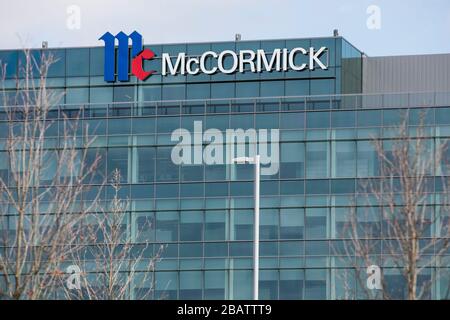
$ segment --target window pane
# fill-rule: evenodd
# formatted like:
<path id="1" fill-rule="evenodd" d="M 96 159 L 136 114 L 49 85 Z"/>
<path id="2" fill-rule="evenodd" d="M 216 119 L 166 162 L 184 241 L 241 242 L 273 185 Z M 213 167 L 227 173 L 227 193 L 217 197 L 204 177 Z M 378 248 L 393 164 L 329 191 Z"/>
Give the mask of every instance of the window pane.
<path id="1" fill-rule="evenodd" d="M 302 270 L 280 270 L 280 299 L 289 300 L 297 300 L 303 298 L 303 288 L 304 276 Z"/>
<path id="2" fill-rule="evenodd" d="M 155 299 L 163 299 L 172 300 L 177 299 L 178 281 L 178 272 L 155 272 Z"/>
<path id="3" fill-rule="evenodd" d="M 327 236 L 328 222 L 327 224 L 328 208 L 306 208 L 306 239 L 325 239 Z"/>
<path id="4" fill-rule="evenodd" d="M 203 213 L 195 211 L 195 212 L 190 211 L 186 212 L 180 212 L 180 240 L 193 241 L 202 241 L 203 225 Z"/>
<path id="5" fill-rule="evenodd" d="M 306 143 L 306 172 L 307 178 L 325 178 L 329 176 L 329 165 L 330 161 L 328 143 L 326 142 L 319 142 L 315 143 Z"/>
<path id="6" fill-rule="evenodd" d="M 109 148 L 108 151 L 108 168 L 109 176 L 111 176 L 112 172 L 116 169 L 120 170 L 121 178 L 121 182 L 128 182 L 128 148 Z"/>
<path id="7" fill-rule="evenodd" d="M 89 60 L 89 48 L 82 48 L 80 49 L 67 49 L 66 52 L 67 64 L 66 68 L 67 76 L 89 76 L 89 64 L 87 63 Z"/>
<path id="8" fill-rule="evenodd" d="M 265 240 L 278 239 L 278 221 L 279 219 L 278 210 L 274 209 L 262 209 L 261 211 L 260 234 L 260 238 Z"/>
<path id="9" fill-rule="evenodd" d="M 281 209 L 280 216 L 280 239 L 304 239 L 304 209 Z"/>
<path id="10" fill-rule="evenodd" d="M 157 147 L 156 170 L 156 181 L 174 181 L 178 180 L 179 174 L 178 172 L 179 166 L 174 164 L 171 158 L 171 152 L 172 148 L 168 147 Z"/>
<path id="11" fill-rule="evenodd" d="M 330 113 L 328 112 L 307 112 L 307 117 L 306 124 L 308 128 L 329 128 L 330 126 Z"/>
<path id="12" fill-rule="evenodd" d="M 17 51 L 3 51 L 1 52 L 0 53 L 0 63 L 2 66 L 6 65 L 6 69 L 5 76 L 7 78 L 13 78 L 17 75 L 18 61 L 18 55 Z"/>
<path id="13" fill-rule="evenodd" d="M 251 240 L 253 236 L 253 210 L 232 210 L 231 213 L 233 221 L 232 230 L 231 229 L 232 240 Z"/>
<path id="14" fill-rule="evenodd" d="M 66 91 L 66 103 L 69 104 L 81 104 L 88 103 L 89 101 L 89 89 L 87 88 L 67 88 Z"/>
<path id="15" fill-rule="evenodd" d="M 260 299 L 269 300 L 274 300 L 278 299 L 278 271 L 274 270 L 261 270 L 260 272 L 259 287 L 259 293 Z"/>
<path id="16" fill-rule="evenodd" d="M 340 111 L 338 112 L 332 112 L 331 115 L 331 126 L 334 128 L 353 128 L 355 125 L 355 112 L 351 111 Z"/>
<path id="17" fill-rule="evenodd" d="M 370 177 L 379 175 L 379 166 L 378 155 L 375 147 L 371 141 L 358 141 L 357 144 L 357 171 L 358 177 Z"/>
<path id="18" fill-rule="evenodd" d="M 326 283 L 327 285 L 326 276 L 326 270 L 322 270 L 306 270 L 305 293 L 305 299 L 322 300 L 326 299 Z"/>
<path id="19" fill-rule="evenodd" d="M 356 177 L 356 142 L 332 142 L 333 154 L 332 177 Z"/>
<path id="20" fill-rule="evenodd" d="M 151 147 L 140 147 L 137 149 L 137 153 L 138 161 L 137 159 L 138 168 L 137 173 L 138 171 L 138 182 L 154 182 L 155 160 L 155 148 Z"/>
<path id="21" fill-rule="evenodd" d="M 304 150 L 304 143 L 281 143 L 281 155 L 280 174 L 282 179 L 291 178 L 303 178 L 304 176 L 305 155 Z"/>
<path id="22" fill-rule="evenodd" d="M 225 290 L 227 283 L 226 271 L 205 271 L 205 282 L 204 299 L 211 299 L 220 300 L 225 299 Z"/>
<path id="23" fill-rule="evenodd" d="M 178 241 L 178 212 L 157 212 L 156 217 L 156 237 L 157 241 Z"/>
<path id="24" fill-rule="evenodd" d="M 226 234 L 227 216 L 227 211 L 207 211 L 205 214 L 205 240 L 227 240 Z"/>
<path id="25" fill-rule="evenodd" d="M 252 281 L 252 270 L 231 270 L 233 282 L 233 295 L 232 299 L 251 299 L 253 290 Z"/>

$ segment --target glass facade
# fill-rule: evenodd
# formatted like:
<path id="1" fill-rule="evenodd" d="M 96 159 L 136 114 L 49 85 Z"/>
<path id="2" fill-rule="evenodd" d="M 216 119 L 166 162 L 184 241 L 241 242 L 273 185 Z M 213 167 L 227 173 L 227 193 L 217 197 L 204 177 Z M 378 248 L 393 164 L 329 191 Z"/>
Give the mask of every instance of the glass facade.
<path id="1" fill-rule="evenodd" d="M 108 176 L 117 167 L 122 173 L 122 196 L 129 198 L 131 203 L 127 227 L 132 238 L 139 226 L 148 225 L 147 229 L 133 240 L 136 244 L 151 241 L 156 251 L 160 243 L 165 246 L 153 277 L 154 285 L 153 298 L 184 299 L 252 299 L 253 184 L 252 165 L 175 165 L 171 159 L 171 151 L 175 143 L 169 138 L 174 129 L 185 128 L 192 131 L 194 121 L 202 121 L 204 128 L 280 129 L 280 148 L 279 173 L 271 176 L 262 176 L 261 189 L 260 299 L 339 299 L 344 297 L 345 290 L 341 275 L 346 274 L 357 289 L 358 285 L 352 267 L 343 263 L 333 248 L 345 241 L 340 232 L 353 203 L 359 204 L 355 196 L 364 179 L 380 176 L 377 154 L 369 140 L 374 136 L 389 140 L 400 109 L 404 110 L 403 97 L 361 96 L 362 84 L 361 53 L 340 37 L 333 38 L 165 45 L 148 45 L 158 56 L 154 61 L 145 61 L 145 69 L 158 72 L 142 82 L 131 76 L 129 82 L 106 83 L 103 79 L 103 48 L 81 48 L 52 50 L 58 61 L 50 70 L 48 84 L 53 89 L 64 93 L 54 117 L 62 119 L 62 112 L 71 117 L 81 110 L 81 126 L 97 137 L 92 152 L 102 154 L 101 175 Z M 328 70 L 222 74 L 161 76 L 159 56 L 162 52 L 198 55 L 208 50 L 219 51 L 223 50 L 291 48 L 298 46 L 307 48 L 325 46 L 329 49 L 322 58 L 328 62 Z M 437 104 L 427 109 L 430 146 L 450 135 L 450 107 Z M 13 95 L 17 73 L 22 60 L 20 51 L 1 51 L 0 59 L 6 67 L 6 84 Z M 49 139 L 57 140 L 61 129 L 57 125 L 49 134 Z M 440 286 L 433 286 L 432 295 L 437 298 L 441 296 Z M 431 267 L 428 276 L 445 271 Z M 418 121 L 411 112 L 411 131 Z M 376 255 L 383 257 L 383 248 L 380 244 Z M 393 269 L 391 276 L 394 282 L 399 273 Z M 137 288 L 131 295 L 137 298 L 140 292 Z M 435 200 L 439 200 L 437 178 Z M 2 167 L 0 162 L 0 174 L 7 175 Z M 419 105 L 405 106 L 415 110 Z M 0 122 L 0 131 L 6 127 Z M 381 218 L 375 214 L 374 221 Z"/>

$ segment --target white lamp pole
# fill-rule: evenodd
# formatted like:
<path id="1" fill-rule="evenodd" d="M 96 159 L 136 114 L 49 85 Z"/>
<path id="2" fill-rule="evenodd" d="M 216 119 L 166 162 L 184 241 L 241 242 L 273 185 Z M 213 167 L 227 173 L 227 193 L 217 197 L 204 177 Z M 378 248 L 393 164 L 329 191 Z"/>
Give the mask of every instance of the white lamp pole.
<path id="1" fill-rule="evenodd" d="M 244 163 L 250 163 L 254 164 L 254 175 L 255 173 L 254 182 L 254 235 L 253 258 L 253 299 L 258 301 L 259 297 L 259 240 L 260 218 L 260 156 L 256 155 L 255 157 L 241 157 L 232 159 L 233 163 L 243 164 Z"/>

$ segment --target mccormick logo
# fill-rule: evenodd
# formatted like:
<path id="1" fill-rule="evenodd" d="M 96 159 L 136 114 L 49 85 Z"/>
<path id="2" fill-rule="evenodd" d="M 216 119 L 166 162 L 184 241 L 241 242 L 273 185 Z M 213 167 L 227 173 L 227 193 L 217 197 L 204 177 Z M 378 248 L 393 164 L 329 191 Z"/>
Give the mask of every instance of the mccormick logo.
<path id="1" fill-rule="evenodd" d="M 139 79 L 143 81 L 156 71 L 145 71 L 143 68 L 143 60 L 149 60 L 153 59 L 155 55 L 153 51 L 146 49 L 143 50 L 142 35 L 135 31 L 128 36 L 124 32 L 120 32 L 115 36 L 108 32 L 102 35 L 98 40 L 103 40 L 105 44 L 104 57 L 104 77 L 105 81 L 111 82 L 115 81 L 115 71 L 116 61 L 115 46 L 116 38 L 118 41 L 117 60 L 117 72 L 119 81 L 129 81 L 129 48 L 129 38 L 132 42 L 131 55 L 131 72 Z"/>
<path id="2" fill-rule="evenodd" d="M 286 72 L 290 70 L 301 72 L 307 70 L 313 71 L 318 67 L 323 70 L 328 70 L 329 52 L 327 47 L 321 47 L 317 49 L 313 47 L 307 48 L 296 47 L 292 48 L 277 48 L 269 52 L 262 49 L 254 50 L 226 50 L 219 52 L 207 51 L 199 55 L 190 56 L 184 52 L 180 52 L 175 56 L 163 52 L 160 60 L 162 76 L 185 74 L 193 75 L 202 74 L 212 75 L 218 73 L 228 74 L 249 72 L 253 73 L 270 72 Z M 143 60 L 152 60 L 156 54 L 148 48 L 143 50 L 142 37 L 138 32 L 134 31 L 130 35 L 120 32 L 114 36 L 108 31 L 98 39 L 105 42 L 104 64 L 104 80 L 110 82 L 115 81 L 115 71 L 117 63 L 117 77 L 119 81 L 129 81 L 129 40 L 132 40 L 131 55 L 131 73 L 143 81 L 156 71 L 144 71 L 143 66 Z M 116 38 L 118 42 L 117 61 L 115 50 Z"/>

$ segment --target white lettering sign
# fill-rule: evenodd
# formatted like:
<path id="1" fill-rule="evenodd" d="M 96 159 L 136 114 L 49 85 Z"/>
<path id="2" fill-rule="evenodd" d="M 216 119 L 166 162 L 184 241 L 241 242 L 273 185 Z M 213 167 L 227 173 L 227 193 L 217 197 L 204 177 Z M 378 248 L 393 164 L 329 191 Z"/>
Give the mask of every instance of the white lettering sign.
<path id="1" fill-rule="evenodd" d="M 275 49 L 269 53 L 261 49 L 256 51 L 250 50 L 241 50 L 237 52 L 230 50 L 225 50 L 219 53 L 212 51 L 207 51 L 199 56 L 189 56 L 182 52 L 175 56 L 171 56 L 167 53 L 163 53 L 161 61 L 162 65 L 162 76 L 181 74 L 197 75 L 201 73 L 210 75 L 219 72 L 226 74 L 249 72 L 258 73 L 262 72 L 283 71 L 285 72 L 289 70 L 302 71 L 307 69 L 314 70 L 318 67 L 323 70 L 328 70 L 328 63 L 323 61 L 322 57 L 327 51 L 327 47 L 322 47 L 318 49 L 312 47 L 308 49 L 298 47 L 290 50 L 286 49 Z M 298 63 L 297 55 L 304 56 L 308 62 Z"/>

